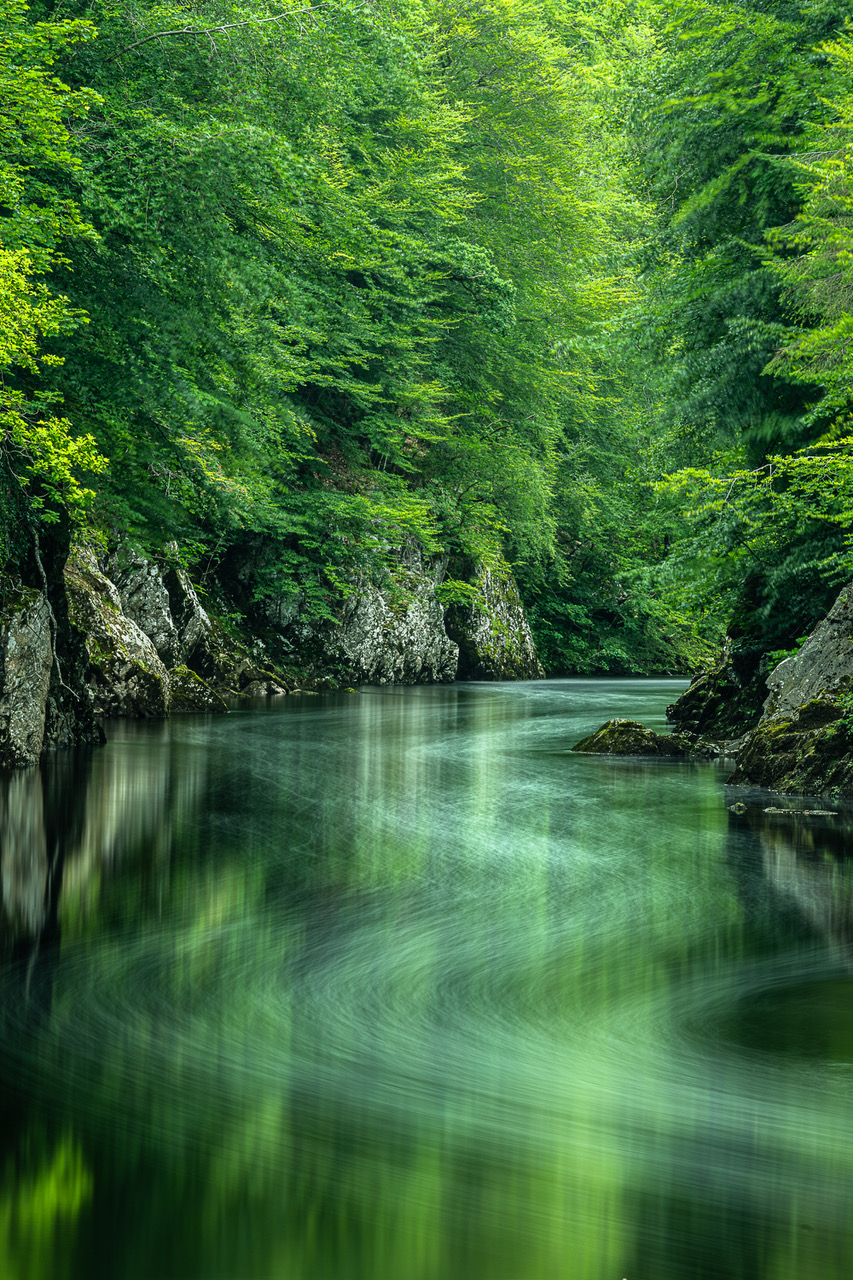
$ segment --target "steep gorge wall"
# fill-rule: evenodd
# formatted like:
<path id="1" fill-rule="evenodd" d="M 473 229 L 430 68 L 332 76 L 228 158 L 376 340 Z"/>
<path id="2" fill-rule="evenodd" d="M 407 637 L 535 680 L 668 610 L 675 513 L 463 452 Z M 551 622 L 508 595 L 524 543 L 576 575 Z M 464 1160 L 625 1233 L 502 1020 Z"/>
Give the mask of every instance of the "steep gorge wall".
<path id="1" fill-rule="evenodd" d="M 475 569 L 470 604 L 447 611 L 438 596 L 447 561 L 424 562 L 416 548 L 401 549 L 391 582 L 355 584 L 334 619 L 315 620 L 300 608 L 248 610 L 239 636 L 224 627 L 203 607 L 196 589 L 174 553 L 165 563 L 123 550 L 107 556 L 91 546 L 77 545 L 54 558 L 41 586 L 9 579 L 0 609 L 0 766 L 28 766 L 51 748 L 103 740 L 98 717 L 162 718 L 174 712 L 227 711 L 225 696 L 251 696 L 369 684 L 450 682 L 458 677 L 489 680 L 541 677 L 543 673 L 510 569 Z"/>

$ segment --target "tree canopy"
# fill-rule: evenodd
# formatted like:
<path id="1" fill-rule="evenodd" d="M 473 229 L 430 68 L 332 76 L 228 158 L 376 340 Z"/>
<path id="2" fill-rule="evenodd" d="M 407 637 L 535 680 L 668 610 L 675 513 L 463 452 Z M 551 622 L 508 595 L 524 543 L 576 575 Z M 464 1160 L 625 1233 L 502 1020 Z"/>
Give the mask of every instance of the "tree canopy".
<path id="1" fill-rule="evenodd" d="M 402 544 L 449 558 L 448 598 L 461 586 L 463 564 L 512 563 L 549 671 L 684 671 L 714 645 L 745 590 L 755 602 L 756 644 L 780 649 L 814 620 L 849 568 L 848 531 L 851 49 L 846 4 L 635 0 L 409 0 L 163 4 L 97 0 L 84 6 L 3 2 L 0 71 L 0 355 L 5 486 L 33 521 L 67 509 L 103 533 L 155 550 L 176 539 L 189 563 L 227 566 L 256 599 L 291 597 L 322 617 L 364 577 L 382 578 Z M 7 560 L 14 544 L 11 496 L 4 506 Z"/>

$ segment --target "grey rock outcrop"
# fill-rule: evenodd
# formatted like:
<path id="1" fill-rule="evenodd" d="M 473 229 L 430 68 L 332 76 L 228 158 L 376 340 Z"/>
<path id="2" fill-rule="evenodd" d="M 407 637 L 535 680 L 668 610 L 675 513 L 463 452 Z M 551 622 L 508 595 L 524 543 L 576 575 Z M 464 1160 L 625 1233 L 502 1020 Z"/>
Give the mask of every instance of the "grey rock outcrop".
<path id="1" fill-rule="evenodd" d="M 110 568 L 124 614 L 150 639 L 159 657 L 167 668 L 179 663 L 184 656 L 179 632 L 172 615 L 170 596 L 158 565 L 141 556 L 137 556 L 122 566 L 111 564 Z"/>
<path id="2" fill-rule="evenodd" d="M 853 683 L 853 586 L 845 586 L 826 618 L 819 622 L 798 652 L 780 663 L 767 677 L 768 692 L 761 719 L 743 741 L 735 770 L 728 780 L 733 785 L 755 785 L 786 794 L 853 796 L 853 718 L 850 705 Z"/>
<path id="3" fill-rule="evenodd" d="M 475 680 L 518 680 L 543 678 L 545 674 L 536 654 L 535 644 L 515 580 L 508 566 L 502 564 L 492 568 L 481 566 L 476 573 L 471 603 L 452 605 L 447 612 L 446 626 L 448 634 L 459 646 L 458 678 Z"/>
<path id="4" fill-rule="evenodd" d="M 78 546 L 73 549 L 66 565 L 64 574 L 71 622 L 74 628 L 83 635 L 89 659 L 87 682 L 92 698 L 93 709 L 97 715 L 145 718 L 163 718 L 168 714 L 170 693 L 168 673 L 152 642 L 134 621 L 124 614 L 120 595 L 115 585 L 100 569 L 91 548 Z"/>
<path id="5" fill-rule="evenodd" d="M 42 750 L 53 659 L 49 606 L 45 596 L 41 591 L 18 584 L 7 592 L 0 615 L 0 749 L 2 763 L 15 767 L 25 767 L 34 764 Z"/>
<path id="6" fill-rule="evenodd" d="M 178 550 L 172 543 L 169 549 L 172 562 L 160 564 L 141 555 L 134 555 L 129 559 L 113 556 L 109 568 L 117 589 L 123 611 L 151 641 L 167 669 L 183 665 L 207 668 L 211 677 L 222 661 L 223 644 L 214 637 L 215 629 L 186 571 L 176 563 Z"/>
<path id="7" fill-rule="evenodd" d="M 170 696 L 170 709 L 177 712 L 227 710 L 219 690 L 238 693 L 251 683 L 275 684 L 276 691 L 281 691 L 280 682 L 208 615 L 188 574 L 177 564 L 178 548 L 172 543 L 168 549 L 170 559 L 165 565 L 135 554 L 129 559 L 114 555 L 109 565 L 124 615 L 147 636 L 170 675 L 178 679 L 178 686 Z"/>
<path id="8" fill-rule="evenodd" d="M 436 594 L 447 567 L 443 559 L 424 564 L 417 549 L 409 547 L 400 551 L 391 580 L 381 586 L 371 583 L 359 583 L 342 605 L 337 622 L 313 623 L 298 616 L 285 630 L 284 639 L 297 658 L 309 660 L 311 684 L 331 672 L 348 683 L 403 684 L 451 682 L 457 674 L 458 646 L 446 633 L 444 609 Z"/>
<path id="9" fill-rule="evenodd" d="M 41 556 L 36 552 L 41 571 L 37 576 L 47 583 L 47 590 L 18 579 L 6 578 L 0 608 L 0 767 L 31 767 L 43 751 L 103 740 L 83 684 L 87 661 L 82 642 L 70 626 L 61 572 L 55 569 L 65 558 L 60 537 L 53 543 L 47 538 Z"/>
<path id="10" fill-rule="evenodd" d="M 436 597 L 434 577 L 409 573 L 403 576 L 402 590 L 392 594 L 371 586 L 353 595 L 345 604 L 339 628 L 329 638 L 329 655 L 333 663 L 346 671 L 348 679 L 358 682 L 381 684 L 438 683 L 452 681 L 456 675 L 458 647 L 445 633 L 443 608 Z"/>
<path id="11" fill-rule="evenodd" d="M 163 577 L 163 586 L 168 596 L 169 609 L 178 634 L 180 660 L 198 671 L 205 666 L 214 674 L 213 669 L 221 658 L 222 644 L 216 642 L 214 625 L 199 599 L 198 594 L 186 571 L 175 563 L 165 570 Z M 177 548 L 173 545 L 171 549 L 176 558 Z"/>
<path id="12" fill-rule="evenodd" d="M 797 653 L 781 662 L 767 677 L 768 696 L 764 704 L 762 722 L 780 717 L 790 717 L 807 703 L 822 695 L 836 695 L 846 688 L 853 688 L 853 583 L 843 589 L 829 613 L 813 630 Z"/>
<path id="13" fill-rule="evenodd" d="M 309 684 L 330 673 L 345 683 L 403 684 L 451 682 L 455 679 L 511 680 L 543 678 L 545 673 L 537 657 L 533 638 L 516 583 L 507 564 L 479 568 L 469 563 L 455 575 L 472 583 L 464 603 L 444 607 L 438 595 L 449 565 L 445 557 L 425 562 L 416 546 L 400 547 L 385 583 L 357 582 L 339 612 L 337 622 L 313 622 L 294 610 L 292 597 L 288 597 L 282 639 L 295 662 L 305 665 Z"/>

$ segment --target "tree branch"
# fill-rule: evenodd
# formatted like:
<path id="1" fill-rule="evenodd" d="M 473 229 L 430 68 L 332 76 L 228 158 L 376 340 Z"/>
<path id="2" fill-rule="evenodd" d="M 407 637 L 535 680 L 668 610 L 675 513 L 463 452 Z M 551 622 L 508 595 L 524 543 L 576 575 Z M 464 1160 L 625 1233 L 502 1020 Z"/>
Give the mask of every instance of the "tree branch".
<path id="1" fill-rule="evenodd" d="M 319 3 L 307 7 L 260 19 L 249 19 L 202 29 L 189 27 L 159 32 L 147 36 L 125 47 L 109 58 L 106 62 L 112 62 L 132 50 L 152 41 L 174 36 L 212 36 L 213 34 L 247 26 L 276 22 L 306 13 L 311 13 L 319 8 L 326 7 L 333 0 L 319 0 Z"/>

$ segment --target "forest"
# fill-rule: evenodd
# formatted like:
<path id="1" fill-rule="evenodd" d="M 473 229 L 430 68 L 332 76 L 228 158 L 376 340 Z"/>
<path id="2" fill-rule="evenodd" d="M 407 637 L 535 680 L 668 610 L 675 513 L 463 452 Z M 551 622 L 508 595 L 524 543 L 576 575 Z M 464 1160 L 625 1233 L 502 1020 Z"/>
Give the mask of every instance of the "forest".
<path id="1" fill-rule="evenodd" d="M 0 0 L 0 502 L 4 572 L 10 575 L 43 530 L 69 520 L 105 545 L 122 540 L 153 554 L 173 544 L 196 579 L 238 574 L 255 602 L 285 593 L 321 619 L 362 582 L 387 580 L 401 545 L 448 559 L 442 599 L 465 599 L 465 564 L 511 565 L 547 673 L 687 673 L 714 655 L 727 631 L 754 655 L 793 652 L 850 576 L 853 331 L 853 4 L 712 0 L 292 0 L 192 0 Z"/>

